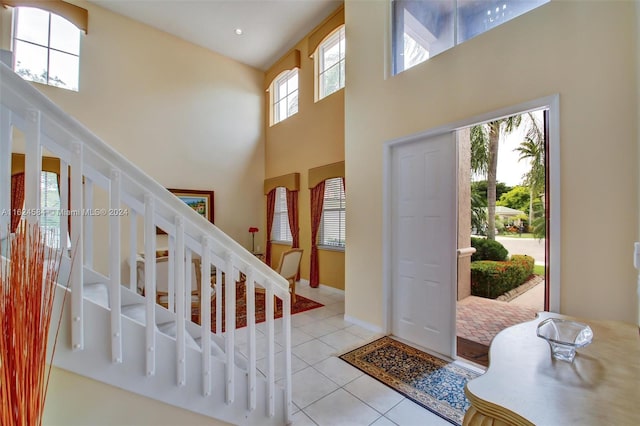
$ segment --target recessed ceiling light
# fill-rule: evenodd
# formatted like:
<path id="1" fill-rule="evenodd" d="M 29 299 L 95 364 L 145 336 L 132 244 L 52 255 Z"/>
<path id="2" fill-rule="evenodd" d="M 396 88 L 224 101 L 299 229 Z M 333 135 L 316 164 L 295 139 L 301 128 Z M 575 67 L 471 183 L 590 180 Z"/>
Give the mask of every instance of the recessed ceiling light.
<path id="1" fill-rule="evenodd" d="M 237 35 L 241 35 L 243 34 L 243 30 L 240 28 L 236 28 L 235 30 L 235 34 Z"/>

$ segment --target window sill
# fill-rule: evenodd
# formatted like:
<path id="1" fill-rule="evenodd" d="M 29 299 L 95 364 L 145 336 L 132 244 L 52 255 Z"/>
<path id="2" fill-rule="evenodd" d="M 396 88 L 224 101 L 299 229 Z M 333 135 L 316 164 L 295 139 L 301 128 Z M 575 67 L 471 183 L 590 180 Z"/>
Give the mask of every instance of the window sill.
<path id="1" fill-rule="evenodd" d="M 315 99 L 314 103 L 318 103 L 324 101 L 324 100 L 329 98 L 333 95 L 342 91 L 344 91 L 345 85 L 337 90 L 323 97 Z"/>
<path id="2" fill-rule="evenodd" d="M 318 245 L 318 249 L 321 250 L 339 252 L 343 252 L 345 251 L 345 247 L 341 247 L 325 245 Z"/>
<path id="3" fill-rule="evenodd" d="M 292 241 L 280 241 L 272 240 L 271 242 L 272 244 L 283 245 L 291 246 L 292 245 Z"/>

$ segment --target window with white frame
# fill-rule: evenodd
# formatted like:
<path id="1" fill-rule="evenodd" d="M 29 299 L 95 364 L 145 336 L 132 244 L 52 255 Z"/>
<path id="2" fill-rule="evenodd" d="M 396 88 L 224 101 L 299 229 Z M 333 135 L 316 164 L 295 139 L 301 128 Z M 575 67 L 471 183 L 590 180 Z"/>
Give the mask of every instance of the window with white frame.
<path id="1" fill-rule="evenodd" d="M 281 75 L 273 84 L 271 92 L 272 94 L 272 124 L 278 123 L 290 117 L 298 112 L 298 70 L 296 68 Z"/>
<path id="2" fill-rule="evenodd" d="M 59 189 L 58 176 L 55 172 L 42 171 L 40 183 L 40 212 L 41 210 L 39 225 L 42 233 L 45 237 L 46 245 L 56 248 L 60 248 L 60 220 L 66 220 L 67 216 L 61 215 L 61 203 Z M 65 243 L 67 248 L 70 247 L 70 241 L 67 234 Z M 21 220 L 25 220 L 24 215 Z"/>
<path id="3" fill-rule="evenodd" d="M 41 9 L 26 7 L 18 7 L 14 9 L 13 65 L 14 71 L 26 80 L 32 81 L 71 90 L 78 91 L 79 81 L 80 30 L 65 18 Z"/>
<path id="4" fill-rule="evenodd" d="M 319 246 L 332 247 L 344 249 L 346 242 L 346 203 L 345 192 L 342 177 L 327 179 L 325 182 L 325 187 L 322 216 L 319 233 Z"/>
<path id="5" fill-rule="evenodd" d="M 316 66 L 317 72 L 316 76 L 317 86 L 317 101 L 341 89 L 345 86 L 345 28 L 343 24 L 339 29 L 333 32 L 318 48 L 318 52 L 316 56 Z"/>
<path id="6" fill-rule="evenodd" d="M 276 190 L 276 197 L 273 222 L 271 236 L 272 241 L 287 243 L 292 243 L 292 235 L 290 229 L 288 215 L 286 192 L 286 187 L 278 187 Z"/>
<path id="7" fill-rule="evenodd" d="M 40 227 L 43 233 L 46 237 L 47 244 L 53 247 L 60 247 L 60 222 L 61 218 L 60 211 L 61 210 L 58 178 L 58 174 L 51 172 L 41 171 L 41 190 L 40 194 L 42 215 L 40 219 Z"/>
<path id="8" fill-rule="evenodd" d="M 393 74 L 397 74 L 463 42 L 549 2 L 549 0 L 393 0 L 392 42 Z"/>

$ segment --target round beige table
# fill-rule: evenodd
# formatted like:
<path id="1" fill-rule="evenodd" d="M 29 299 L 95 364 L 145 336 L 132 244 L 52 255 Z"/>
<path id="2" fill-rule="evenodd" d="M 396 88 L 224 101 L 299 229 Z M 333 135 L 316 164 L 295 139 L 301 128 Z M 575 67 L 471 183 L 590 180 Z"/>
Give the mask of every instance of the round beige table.
<path id="1" fill-rule="evenodd" d="M 537 319 L 505 329 L 494 338 L 490 348 L 490 366 L 485 374 L 468 382 L 465 391 L 471 405 L 464 418 L 463 426 L 534 425 L 546 426 L 559 425 L 640 425 L 640 340 L 638 326 L 621 322 L 586 320 L 549 313 L 540 313 Z M 592 328 L 594 336 L 591 344 L 578 350 L 573 363 L 552 359 L 548 342 L 536 336 L 536 328 L 539 322 L 548 317 L 555 317 L 579 321 L 587 324 Z"/>

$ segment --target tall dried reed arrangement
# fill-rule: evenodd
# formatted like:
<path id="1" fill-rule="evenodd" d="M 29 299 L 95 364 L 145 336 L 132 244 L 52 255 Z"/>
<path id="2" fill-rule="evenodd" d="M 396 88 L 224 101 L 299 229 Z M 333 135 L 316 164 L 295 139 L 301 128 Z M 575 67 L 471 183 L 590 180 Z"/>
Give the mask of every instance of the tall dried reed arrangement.
<path id="1" fill-rule="evenodd" d="M 47 247 L 44 236 L 37 225 L 24 226 L 20 225 L 15 236 L 8 245 L 8 259 L 2 257 L 0 267 L 0 388 L 0 424 L 8 426 L 21 425 L 41 425 L 46 395 L 51 368 L 51 359 L 47 370 L 46 353 L 56 285 L 60 261 L 60 253 L 55 249 Z"/>

